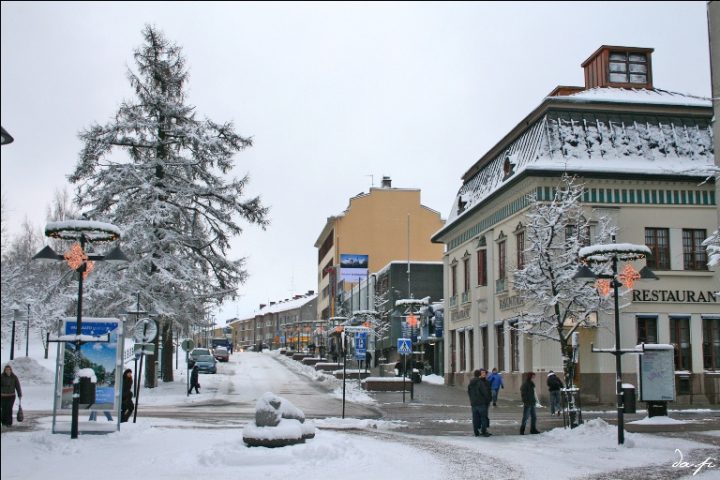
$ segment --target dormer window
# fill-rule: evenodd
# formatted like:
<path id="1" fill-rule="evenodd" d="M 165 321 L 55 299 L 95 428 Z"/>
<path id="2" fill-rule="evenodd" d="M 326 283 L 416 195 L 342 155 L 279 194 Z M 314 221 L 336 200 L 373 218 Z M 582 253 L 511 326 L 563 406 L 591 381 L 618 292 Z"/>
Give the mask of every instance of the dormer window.
<path id="1" fill-rule="evenodd" d="M 624 83 L 639 84 L 643 86 L 648 83 L 648 64 L 646 54 L 642 53 L 636 53 L 612 51 L 609 55 L 609 83 Z"/>

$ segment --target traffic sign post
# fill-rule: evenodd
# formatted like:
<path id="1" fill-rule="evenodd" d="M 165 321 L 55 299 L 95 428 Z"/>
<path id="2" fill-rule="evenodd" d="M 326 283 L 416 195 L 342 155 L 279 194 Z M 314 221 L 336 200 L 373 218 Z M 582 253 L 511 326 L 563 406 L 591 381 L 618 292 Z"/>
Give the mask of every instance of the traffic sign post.
<path id="1" fill-rule="evenodd" d="M 403 355 L 403 388 L 402 386 L 403 394 L 403 404 L 405 401 L 405 379 L 407 375 L 407 356 L 412 354 L 412 343 L 411 339 L 407 338 L 397 338 L 397 348 L 398 354 Z M 411 386 L 412 389 L 412 383 Z M 411 397 L 412 400 L 412 394 Z"/>

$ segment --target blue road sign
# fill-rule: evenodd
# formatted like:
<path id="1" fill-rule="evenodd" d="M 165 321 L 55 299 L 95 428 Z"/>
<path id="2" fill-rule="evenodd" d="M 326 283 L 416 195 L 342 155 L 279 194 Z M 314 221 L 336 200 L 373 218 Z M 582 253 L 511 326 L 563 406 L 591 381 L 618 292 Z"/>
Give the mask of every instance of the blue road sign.
<path id="1" fill-rule="evenodd" d="M 397 348 L 398 354 L 403 355 L 410 355 L 412 352 L 412 343 L 411 339 L 407 338 L 397 338 Z"/>

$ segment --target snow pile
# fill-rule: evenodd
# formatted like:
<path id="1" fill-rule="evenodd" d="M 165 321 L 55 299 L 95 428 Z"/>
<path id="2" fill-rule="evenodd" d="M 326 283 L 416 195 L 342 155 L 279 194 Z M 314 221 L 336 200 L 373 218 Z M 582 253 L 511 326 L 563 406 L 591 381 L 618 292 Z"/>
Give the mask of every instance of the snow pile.
<path id="1" fill-rule="evenodd" d="M 256 403 L 255 422 L 248 424 L 243 431 L 243 441 L 249 446 L 281 447 L 301 443 L 310 438 L 315 438 L 315 425 L 311 422 L 306 422 L 304 413 L 287 400 L 267 391 Z"/>
<path id="2" fill-rule="evenodd" d="M 319 428 L 335 430 L 362 430 L 366 429 L 381 430 L 391 430 L 402 427 L 407 425 L 407 422 L 401 421 L 388 421 L 369 419 L 346 418 L 328 417 L 328 418 L 316 420 L 316 424 Z"/>
<path id="3" fill-rule="evenodd" d="M 687 424 L 688 422 L 678 420 L 671 418 L 667 416 L 655 416 L 653 417 L 646 417 L 640 420 L 629 422 L 627 422 L 633 424 L 646 425 L 678 425 Z"/>
<path id="4" fill-rule="evenodd" d="M 422 381 L 430 384 L 437 385 L 443 385 L 445 384 L 444 377 L 434 374 L 429 374 L 431 375 L 426 375 L 422 376 Z"/>
<path id="5" fill-rule="evenodd" d="M 31 357 L 20 357 L 8 362 L 8 363 L 12 368 L 14 373 L 18 378 L 22 387 L 29 385 L 40 385 L 53 384 L 54 380 L 54 376 L 52 372 L 40 365 L 36 360 Z"/>

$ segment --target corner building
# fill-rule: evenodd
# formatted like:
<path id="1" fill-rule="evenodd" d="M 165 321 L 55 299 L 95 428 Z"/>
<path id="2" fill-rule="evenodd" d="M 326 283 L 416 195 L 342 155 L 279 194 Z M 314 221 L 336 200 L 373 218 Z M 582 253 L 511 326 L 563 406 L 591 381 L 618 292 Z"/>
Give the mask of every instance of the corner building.
<path id="1" fill-rule="evenodd" d="M 666 343 L 675 345 L 675 383 L 677 404 L 716 404 L 720 402 L 720 285 L 718 272 L 710 270 L 702 241 L 718 228 L 716 188 L 707 171 L 714 161 L 711 100 L 654 88 L 651 57 L 654 49 L 611 46 L 602 46 L 582 64 L 585 72 L 585 87 L 558 86 L 504 138 L 467 170 L 445 226 L 432 239 L 445 245 L 444 265 L 446 382 L 459 386 L 466 385 L 475 367 L 497 368 L 504 373 L 506 395 L 518 395 L 522 371 L 538 372 L 537 390 L 540 399 L 547 399 L 545 377 L 548 370 L 562 371 L 563 366 L 558 343 L 529 336 L 511 328 L 525 307 L 525 300 L 513 289 L 512 278 L 525 249 L 524 227 L 532 193 L 539 201 L 550 201 L 563 173 L 577 176 L 584 187 L 582 202 L 589 219 L 600 213 L 611 217 L 618 228 L 617 243 L 646 244 L 654 254 L 646 262 L 660 281 L 638 281 L 633 292 L 624 297 L 620 312 L 621 348 L 629 348 L 641 343 Z M 591 343 L 597 348 L 611 348 L 615 345 L 613 312 L 597 314 L 597 326 L 581 329 L 577 380 L 585 402 L 615 402 L 615 360 L 612 354 L 591 352 Z M 637 386 L 637 355 L 622 355 L 623 381 Z M 591 228 L 590 243 L 595 243 L 595 232 Z"/>

